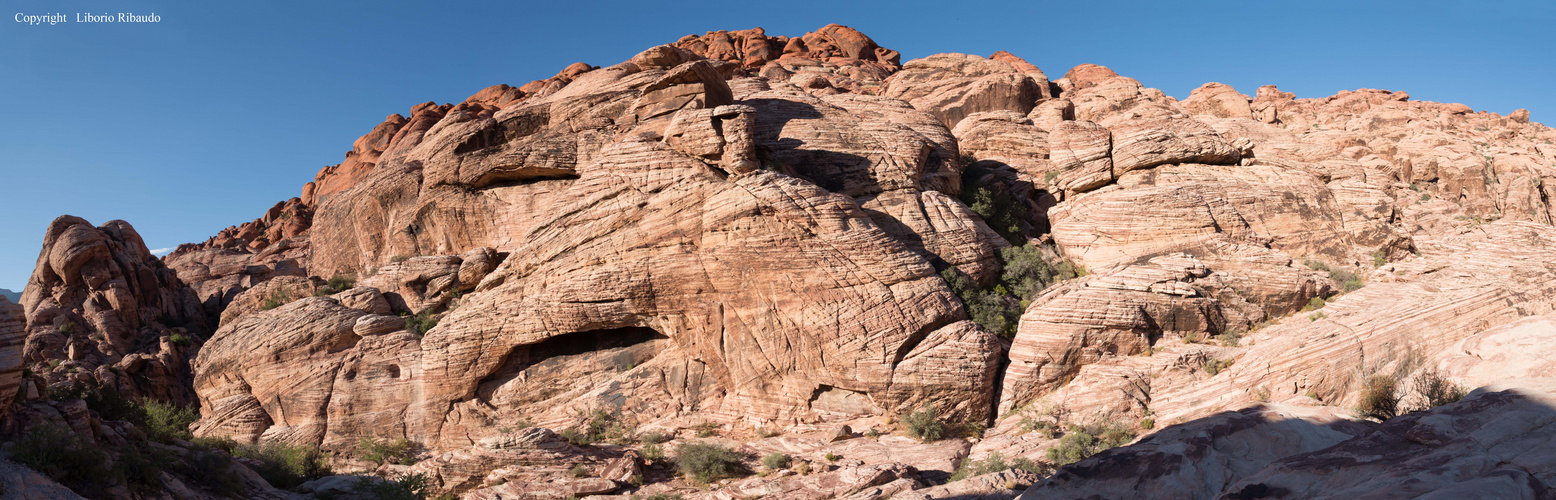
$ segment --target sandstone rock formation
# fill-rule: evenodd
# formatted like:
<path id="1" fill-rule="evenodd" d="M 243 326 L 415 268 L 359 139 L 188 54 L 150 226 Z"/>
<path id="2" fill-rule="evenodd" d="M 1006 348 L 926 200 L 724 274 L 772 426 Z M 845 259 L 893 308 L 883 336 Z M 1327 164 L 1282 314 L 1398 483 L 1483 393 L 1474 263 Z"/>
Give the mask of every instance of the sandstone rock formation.
<path id="1" fill-rule="evenodd" d="M 14 400 L 23 385 L 23 370 L 25 365 L 23 358 L 23 347 L 27 338 L 26 319 L 23 308 L 0 296 L 0 402 L 9 402 Z M 10 404 L 0 405 L 0 422 L 4 422 L 10 409 Z"/>
<path id="2" fill-rule="evenodd" d="M 188 385 L 190 374 L 186 362 L 190 352 L 210 329 L 209 320 L 192 292 L 174 273 L 151 254 L 133 227 L 124 221 L 111 221 L 97 228 L 77 217 L 63 216 L 53 221 L 45 234 L 42 250 L 22 300 L 27 322 L 24 362 L 51 385 L 90 382 L 111 386 L 134 394 L 185 403 L 194 399 Z"/>
<path id="3" fill-rule="evenodd" d="M 833 24 L 800 37 L 768 36 L 762 29 L 692 35 L 607 67 L 577 63 L 542 81 L 484 88 L 459 104 L 422 103 L 358 138 L 346 158 L 262 217 L 155 261 L 126 224 L 56 220 L 24 300 L 30 381 L 5 366 L 6 324 L 0 320 L 0 398 L 16 393 L 61 415 L 88 411 L 35 401 L 45 386 L 95 380 L 166 400 L 200 399 L 199 436 L 320 446 L 350 462 L 362 437 L 408 438 L 426 451 L 417 465 L 384 465 L 377 474 L 423 473 L 438 491 L 482 499 L 673 493 L 699 498 L 1009 498 L 1033 483 L 1025 497 L 1247 497 L 1390 491 L 1531 493 L 1547 481 L 1540 450 L 1553 358 L 1542 347 L 1556 329 L 1550 205 L 1556 133 L 1519 111 L 1507 117 L 1369 88 L 1308 100 L 1266 85 L 1250 96 L 1211 82 L 1180 101 L 1100 65 L 1079 65 L 1057 80 L 1013 54 L 941 54 L 907 62 L 854 29 Z M 643 442 L 580 447 L 561 438 L 601 422 L 599 415 L 670 434 L 670 450 L 696 439 L 730 446 L 750 469 L 764 453 L 789 453 L 813 473 L 786 469 L 701 490 L 671 478 L 663 459 L 648 460 Z M 1372 425 L 1348 414 L 1371 377 L 1413 380 L 1425 372 L 1471 386 L 1507 383 L 1457 404 Z M 939 485 L 972 458 L 994 456 L 1045 462 L 1066 432 L 1103 423 L 1146 435 L 1136 443 L 1060 469 L 1052 478 L 1012 469 Z M 1016 297 L 1003 288 L 1010 246 L 1073 263 L 1082 276 Z M 969 319 L 974 300 L 939 276 L 953 266 L 1021 316 L 1014 338 L 1002 341 Z M 958 436 L 919 443 L 896 417 L 923 407 L 936 407 Z M 311 486 L 343 493 L 342 478 Z M 182 364 L 199 347 L 192 378 Z M 58 419 L 90 429 L 90 417 Z"/>
<path id="4" fill-rule="evenodd" d="M 795 89 L 741 85 L 739 100 L 712 63 L 655 48 L 628 63 L 584 72 L 551 94 L 524 99 L 491 115 L 450 113 L 419 135 L 396 138 L 367 178 L 319 202 L 310 231 L 310 275 L 354 275 L 383 292 L 398 311 L 441 310 L 456 293 L 464 296 L 424 338 L 408 332 L 358 335 L 382 330 L 361 321 L 364 313 L 323 298 L 312 298 L 226 320 L 196 362 L 203 417 L 198 434 L 349 447 L 362 435 L 409 437 L 434 449 L 459 449 L 498 433 L 501 422 L 527 416 L 542 422 L 566 423 L 594 407 L 654 417 L 698 410 L 723 418 L 778 425 L 889 414 L 932 403 L 953 419 L 986 419 L 1000 346 L 971 323 L 939 277 L 934 263 L 996 270 L 993 254 L 1004 243 L 953 198 L 960 178 L 952 134 L 929 115 L 894 99 L 852 94 L 814 95 Z"/>
<path id="5" fill-rule="evenodd" d="M 888 81 L 883 95 L 907 101 L 916 108 L 929 112 L 948 127 L 952 127 L 972 113 L 1004 110 L 1025 114 L 1031 111 L 1036 102 L 1047 93 L 1046 80 L 1041 85 L 1029 74 L 1009 62 L 961 54 L 940 54 L 910 61 Z"/>

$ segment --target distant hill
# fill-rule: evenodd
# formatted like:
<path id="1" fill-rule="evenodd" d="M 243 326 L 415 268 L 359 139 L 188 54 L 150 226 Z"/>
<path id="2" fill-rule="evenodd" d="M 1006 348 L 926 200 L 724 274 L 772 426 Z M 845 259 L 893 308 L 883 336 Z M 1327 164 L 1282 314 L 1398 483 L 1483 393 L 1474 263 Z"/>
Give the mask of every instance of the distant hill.
<path id="1" fill-rule="evenodd" d="M 14 303 L 18 303 L 21 293 L 19 292 L 14 292 L 10 290 L 6 289 L 0 289 L 0 296 L 4 296 L 10 301 Z"/>

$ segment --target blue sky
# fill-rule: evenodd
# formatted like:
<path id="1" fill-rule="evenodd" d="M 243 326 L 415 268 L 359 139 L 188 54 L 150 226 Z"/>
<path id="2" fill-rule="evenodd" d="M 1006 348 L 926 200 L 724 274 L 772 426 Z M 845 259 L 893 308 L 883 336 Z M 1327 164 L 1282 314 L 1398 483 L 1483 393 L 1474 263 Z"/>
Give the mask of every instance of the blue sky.
<path id="1" fill-rule="evenodd" d="M 877 2 L 691 3 L 590 1 L 542 2 L 176 2 L 131 0 L 5 1 L 0 34 L 0 229 L 0 288 L 21 289 L 33 268 L 48 221 L 70 213 L 99 224 L 115 218 L 130 221 L 153 249 L 203 240 L 225 227 L 254 219 L 276 202 L 295 196 L 320 167 L 340 162 L 352 141 L 386 117 L 424 101 L 458 102 L 487 85 L 545 79 L 572 62 L 613 65 L 646 48 L 707 30 L 765 27 L 769 34 L 798 35 L 832 22 L 853 26 L 909 59 L 947 51 L 984 55 L 1006 49 L 1041 67 L 1054 79 L 1081 62 L 1103 64 L 1181 99 L 1202 83 L 1219 80 L 1249 95 L 1265 83 L 1311 98 L 1362 87 L 1408 91 L 1415 99 L 1457 102 L 1500 113 L 1527 107 L 1535 121 L 1550 123 L 1556 110 L 1550 82 L 1556 80 L 1556 2 L 1175 2 L 917 1 Z M 85 13 L 157 13 L 157 24 L 78 24 L 72 16 Z M 13 14 L 55 13 L 71 16 L 71 23 L 38 27 L 14 22 Z"/>

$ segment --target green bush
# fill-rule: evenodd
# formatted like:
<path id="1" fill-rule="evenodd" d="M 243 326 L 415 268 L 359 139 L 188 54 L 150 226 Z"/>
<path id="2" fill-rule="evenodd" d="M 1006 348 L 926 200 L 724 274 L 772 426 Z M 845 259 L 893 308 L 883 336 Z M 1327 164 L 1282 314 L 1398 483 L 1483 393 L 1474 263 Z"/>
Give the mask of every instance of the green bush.
<path id="1" fill-rule="evenodd" d="M 964 168 L 962 179 L 963 186 L 960 199 L 991 228 L 1014 245 L 1021 245 L 1027 240 L 1024 231 L 1029 214 L 1026 204 L 1013 198 L 1004 185 L 985 185 L 982 180 L 990 170 L 972 164 L 971 158 L 963 158 Z"/>
<path id="2" fill-rule="evenodd" d="M 1416 410 L 1425 410 L 1456 402 L 1462 399 L 1468 392 L 1464 387 L 1446 379 L 1440 372 L 1433 368 L 1428 368 L 1420 373 L 1414 381 L 1413 388 L 1424 407 L 1417 408 Z"/>
<path id="3" fill-rule="evenodd" d="M 366 498 L 371 498 L 375 500 L 421 500 L 430 498 L 433 491 L 431 482 L 423 473 L 405 475 L 395 480 L 377 480 L 365 477 L 359 480 L 353 489 L 357 493 Z"/>
<path id="4" fill-rule="evenodd" d="M 693 427 L 697 430 L 696 437 L 703 438 L 711 437 L 718 434 L 718 424 L 711 422 L 703 422 Z"/>
<path id="5" fill-rule="evenodd" d="M 290 286 L 282 285 L 271 291 L 271 293 L 265 297 L 261 305 L 261 310 L 269 310 L 277 308 L 290 302 L 297 299 Z"/>
<path id="6" fill-rule="evenodd" d="M 631 444 L 636 438 L 635 426 L 626 421 L 619 416 L 601 409 L 594 409 L 591 414 L 587 427 L 588 437 L 591 442 L 607 442 L 619 445 Z"/>
<path id="7" fill-rule="evenodd" d="M 163 486 L 160 475 L 175 461 L 172 453 L 157 448 L 145 441 L 132 442 L 118 448 L 118 456 L 113 468 L 117 475 L 123 478 L 132 489 L 143 492 L 155 490 Z"/>
<path id="8" fill-rule="evenodd" d="M 570 427 L 563 430 L 558 433 L 560 437 L 575 446 L 588 446 L 594 443 L 588 438 L 588 434 L 575 427 Z"/>
<path id="9" fill-rule="evenodd" d="M 236 456 L 253 459 L 262 463 L 253 470 L 273 486 L 284 489 L 291 489 L 305 482 L 332 474 L 325 454 L 316 447 L 272 442 L 267 442 L 254 445 L 232 445 L 231 452 Z"/>
<path id="10" fill-rule="evenodd" d="M 980 287 L 972 278 L 954 267 L 943 270 L 940 274 L 954 294 L 961 300 L 971 319 L 987 331 L 1006 338 L 1013 338 L 1021 315 L 1031 300 L 1054 283 L 1083 275 L 1085 271 L 1066 261 L 1050 262 L 1041 248 L 1031 245 L 1003 248 L 998 256 L 1003 268 L 999 281 L 989 288 Z"/>
<path id="11" fill-rule="evenodd" d="M 1007 463 L 1000 452 L 992 452 L 982 460 L 965 459 L 948 481 L 957 481 L 971 477 L 1014 469 L 1030 472 L 1045 476 L 1052 473 L 1054 467 L 1050 464 L 1040 463 L 1024 458 L 1018 458 Z"/>
<path id="12" fill-rule="evenodd" d="M 1400 399 L 1397 378 L 1381 374 L 1377 374 L 1368 378 L 1365 383 L 1357 410 L 1362 416 L 1382 421 L 1397 416 Z"/>
<path id="13" fill-rule="evenodd" d="M 663 463 L 665 460 L 665 455 L 662 446 L 657 443 L 651 443 L 643 446 L 641 453 L 643 459 L 650 462 L 659 463 Z"/>
<path id="14" fill-rule="evenodd" d="M 189 441 L 192 437 L 189 427 L 200 418 L 197 410 L 190 408 L 185 408 L 169 403 L 152 400 L 146 400 L 141 406 L 141 417 L 137 424 L 153 440 L 166 443 L 176 439 Z"/>
<path id="15" fill-rule="evenodd" d="M 195 481 L 196 484 L 206 490 L 226 498 L 237 498 L 242 491 L 243 477 L 231 467 L 233 462 L 229 456 L 223 453 L 196 449 L 187 455 L 184 461 L 184 468 L 185 476 Z"/>
<path id="16" fill-rule="evenodd" d="M 416 451 L 413 443 L 406 438 L 386 439 L 379 439 L 364 437 L 359 440 L 358 447 L 362 455 L 363 460 L 380 465 L 388 464 L 409 465 L 415 463 Z"/>
<path id="17" fill-rule="evenodd" d="M 678 448 L 675 460 L 678 470 L 687 477 L 704 484 L 721 479 L 739 475 L 742 471 L 739 454 L 721 445 L 709 443 L 686 443 Z"/>
<path id="18" fill-rule="evenodd" d="M 1056 264 L 1048 262 L 1041 248 L 1030 244 L 1026 245 L 1008 247 L 1000 250 L 1000 255 L 1003 266 L 1001 281 L 1015 298 L 1025 301 L 1029 301 L 1037 296 L 1043 290 L 1055 283 L 1077 277 L 1081 274 L 1074 265 L 1067 261 L 1061 261 Z"/>
<path id="19" fill-rule="evenodd" d="M 783 469 L 787 467 L 791 461 L 791 457 L 786 454 L 778 452 L 774 452 L 763 457 L 762 461 L 762 465 L 769 470 L 775 471 Z"/>
<path id="20" fill-rule="evenodd" d="M 114 483 L 122 473 L 109 467 L 107 454 L 93 443 L 87 442 L 73 433 L 50 424 L 35 426 L 13 445 L 10 451 L 10 459 L 52 479 L 81 494 L 88 495 Z"/>
<path id="21" fill-rule="evenodd" d="M 76 330 L 75 323 L 67 321 L 58 328 L 59 332 L 66 334 L 73 334 Z"/>
<path id="22" fill-rule="evenodd" d="M 1103 451 L 1126 443 L 1135 437 L 1133 431 L 1125 427 L 1108 424 L 1096 426 L 1072 428 L 1055 447 L 1049 449 L 1045 453 L 1047 460 L 1059 466 L 1065 466 L 1079 461 Z"/>
<path id="23" fill-rule="evenodd" d="M 91 411 L 97 412 L 99 417 L 105 420 L 117 420 L 138 423 L 143 420 L 142 409 L 129 399 L 124 397 L 116 388 L 94 382 L 77 382 L 61 388 L 51 388 L 46 397 L 55 401 L 83 400 Z"/>
<path id="24" fill-rule="evenodd" d="M 173 345 L 180 346 L 189 346 L 192 342 L 189 336 L 181 333 L 175 333 L 170 336 L 170 341 Z"/>
<path id="25" fill-rule="evenodd" d="M 336 294 L 351 289 L 356 285 L 353 276 L 337 274 L 328 279 L 323 287 L 318 288 L 315 292 L 315 296 L 324 296 Z"/>
<path id="26" fill-rule="evenodd" d="M 571 468 L 569 472 L 573 477 L 578 478 L 582 478 L 588 476 L 588 469 L 581 464 L 578 464 Z"/>
<path id="27" fill-rule="evenodd" d="M 1229 359 L 1212 359 L 1203 364 L 1202 370 L 1209 375 L 1214 376 L 1232 365 L 1233 361 Z"/>
<path id="28" fill-rule="evenodd" d="M 430 309 L 406 318 L 406 329 L 419 337 L 424 335 L 438 324 L 438 319 Z"/>
<path id="29" fill-rule="evenodd" d="M 652 431 L 643 434 L 638 438 L 642 443 L 649 444 L 660 444 L 669 441 L 672 437 L 662 432 L 656 431 Z"/>
<path id="30" fill-rule="evenodd" d="M 919 439 L 925 443 L 936 441 L 944 437 L 945 429 L 945 424 L 939 420 L 938 410 L 932 406 L 926 406 L 921 409 L 908 414 L 901 418 L 908 436 Z"/>

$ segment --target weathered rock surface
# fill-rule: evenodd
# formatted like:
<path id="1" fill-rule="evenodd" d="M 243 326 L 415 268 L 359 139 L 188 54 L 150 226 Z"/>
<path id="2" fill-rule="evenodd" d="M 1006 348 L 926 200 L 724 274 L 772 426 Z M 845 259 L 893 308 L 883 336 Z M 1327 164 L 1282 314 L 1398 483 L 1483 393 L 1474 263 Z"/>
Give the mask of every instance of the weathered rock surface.
<path id="1" fill-rule="evenodd" d="M 309 248 L 308 239 L 304 236 L 278 241 L 257 252 L 245 246 L 223 247 L 190 244 L 182 245 L 163 260 L 195 293 L 209 317 L 220 317 L 239 294 L 265 281 L 282 276 L 306 277 Z"/>
<path id="2" fill-rule="evenodd" d="M 23 357 L 24 351 L 23 347 L 27 338 L 26 319 L 23 308 L 19 305 L 11 303 L 8 299 L 0 297 L 0 402 L 10 402 L 16 398 L 19 390 L 23 389 L 23 370 L 26 366 Z M 10 404 L 0 405 L 0 422 L 5 421 L 10 409 Z"/>
<path id="3" fill-rule="evenodd" d="M 327 299 L 309 298 L 225 323 L 198 361 L 203 409 L 198 433 L 348 447 L 360 436 L 409 437 L 434 449 L 458 449 L 498 433 L 502 422 L 529 415 L 542 422 L 569 423 L 581 411 L 603 406 L 629 414 L 666 415 L 696 409 L 722 418 L 780 425 L 893 413 L 931 403 L 956 420 L 988 416 L 999 347 L 994 338 L 971 324 L 930 260 L 992 271 L 999 238 L 942 190 L 954 195 L 959 177 L 953 137 L 942 123 L 896 99 L 846 94 L 816 96 L 790 88 L 744 93 L 736 106 L 726 106 L 730 88 L 705 60 L 664 68 L 625 64 L 584 72 L 552 94 L 525 99 L 489 117 L 446 115 L 418 138 L 402 138 L 380 157 L 374 173 L 317 206 L 311 232 L 310 274 L 368 276 L 359 283 L 381 289 L 395 309 L 410 312 L 441 308 L 456 290 L 466 294 L 423 339 L 407 333 L 358 336 L 362 314 Z M 779 172 L 737 167 L 760 150 Z M 663 50 L 638 59 L 685 57 Z"/>
<path id="4" fill-rule="evenodd" d="M 1165 429 L 1127 446 L 1113 449 L 1061 469 L 1057 473 L 1026 490 L 1021 499 L 1101 497 L 1105 498 L 1216 498 L 1230 485 L 1253 475 L 1279 460 L 1324 449 L 1368 433 L 1374 424 L 1354 420 L 1332 408 L 1271 404 L 1254 406 L 1236 412 L 1224 412 Z"/>
<path id="5" fill-rule="evenodd" d="M 1514 379 L 1479 389 L 1458 403 L 1390 419 L 1371 432 L 1320 451 L 1288 457 L 1225 487 L 1228 497 L 1247 497 L 1263 492 L 1291 497 L 1330 498 L 1366 498 L 1381 495 L 1421 498 L 1538 498 L 1549 493 L 1546 488 L 1556 477 L 1551 467 L 1551 445 L 1556 438 L 1551 425 L 1556 419 L 1556 381 L 1549 379 Z"/>
<path id="6" fill-rule="evenodd" d="M 1192 91 L 1189 97 L 1182 102 L 1182 106 L 1191 113 L 1197 115 L 1207 115 L 1218 118 L 1252 118 L 1251 105 L 1252 99 L 1227 85 L 1211 81 Z"/>
<path id="7" fill-rule="evenodd" d="M 963 54 L 936 54 L 923 59 L 916 59 L 904 64 L 903 69 L 889 79 L 883 95 L 909 101 L 915 108 L 929 112 L 948 127 L 954 127 L 965 117 L 974 113 L 1005 110 L 1026 114 L 1047 91 L 1046 85 L 1040 85 L 1030 76 L 1008 62 Z"/>
<path id="8" fill-rule="evenodd" d="M 90 381 L 134 394 L 182 403 L 194 401 L 188 385 L 190 374 L 186 360 L 194 346 L 210 326 L 192 290 L 183 284 L 172 270 L 153 257 L 133 227 L 123 221 L 111 221 L 97 228 L 77 217 L 63 216 L 53 221 L 45 234 L 43 248 L 21 302 L 28 320 L 24 359 L 34 373 L 45 374 L 48 385 Z M 178 343 L 169 341 L 174 334 L 184 338 Z"/>
<path id="9" fill-rule="evenodd" d="M 983 440 L 917 444 L 881 439 L 727 441 L 743 452 L 785 451 L 823 467 L 820 473 L 734 480 L 700 493 L 661 482 L 631 493 L 682 492 L 698 497 L 1003 497 L 1035 479 L 1010 471 L 931 488 L 970 454 L 1042 459 L 1058 439 L 1026 430 L 1012 418 L 1039 407 L 1062 408 L 1073 424 L 1153 418 L 1172 425 L 1134 445 L 1069 467 L 1036 491 L 1129 496 L 1164 491 L 1191 498 L 1272 492 L 1332 470 L 1298 458 L 1366 431 L 1323 405 L 1354 406 L 1364 377 L 1381 373 L 1407 378 L 1429 365 L 1468 385 L 1551 373 L 1540 342 L 1551 335 L 1550 213 L 1556 133 L 1518 113 L 1506 117 L 1369 88 L 1311 100 L 1263 86 L 1252 99 L 1223 84 L 1205 84 L 1181 102 L 1105 67 L 1082 64 L 1055 81 L 1015 55 L 942 55 L 906 62 L 853 29 L 831 25 L 800 38 L 772 37 L 760 29 L 689 36 L 607 68 L 575 63 L 548 80 L 486 88 L 458 105 L 424 103 L 363 135 L 343 164 L 323 170 L 296 201 L 168 258 L 223 326 L 200 356 L 201 435 L 315 444 L 347 453 L 361 436 L 413 439 L 437 457 L 414 467 L 470 498 L 557 497 L 617 492 L 638 460 L 514 436 L 506 426 L 522 420 L 558 429 L 582 425 L 597 408 L 668 429 L 690 420 L 808 431 L 894 415 L 929 403 L 957 422 L 1000 416 Z M 978 329 L 936 274 L 953 265 L 990 287 L 1002 270 L 997 251 L 1009 244 L 956 199 L 964 189 L 988 189 L 1028 209 L 1018 234 L 1091 272 L 1032 298 L 1009 347 Z M 1332 487 L 1514 488 L 1546 481 L 1533 469 L 1459 467 L 1452 482 L 1404 456 L 1388 472 L 1336 473 Z M 338 275 L 360 277 L 358 289 L 263 310 L 276 289 Z M 572 466 L 611 476 L 573 479 Z"/>

